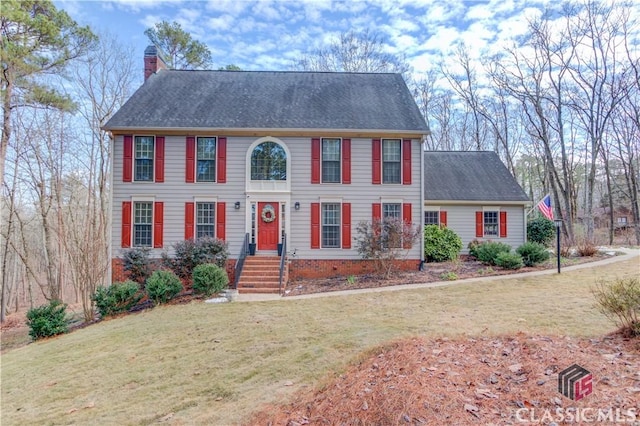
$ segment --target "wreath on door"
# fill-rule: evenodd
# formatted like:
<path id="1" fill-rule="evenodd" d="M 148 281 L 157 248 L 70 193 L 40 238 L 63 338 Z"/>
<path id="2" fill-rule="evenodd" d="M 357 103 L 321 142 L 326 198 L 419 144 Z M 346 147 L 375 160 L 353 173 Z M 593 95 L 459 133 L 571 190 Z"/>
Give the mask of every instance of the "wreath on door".
<path id="1" fill-rule="evenodd" d="M 274 221 L 276 216 L 275 215 L 275 211 L 273 207 L 269 204 L 268 204 L 262 209 L 261 216 L 262 220 L 266 223 L 270 223 Z"/>

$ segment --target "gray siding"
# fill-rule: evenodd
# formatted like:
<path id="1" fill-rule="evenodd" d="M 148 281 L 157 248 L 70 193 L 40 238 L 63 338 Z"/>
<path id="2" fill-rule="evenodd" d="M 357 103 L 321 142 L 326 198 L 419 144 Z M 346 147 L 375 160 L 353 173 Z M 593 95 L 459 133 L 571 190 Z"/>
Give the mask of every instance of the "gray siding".
<path id="1" fill-rule="evenodd" d="M 480 238 L 476 237 L 475 224 L 475 211 L 483 211 L 483 205 L 439 205 L 441 211 L 447 211 L 447 227 L 451 229 L 461 237 L 463 245 L 462 254 L 468 254 L 468 247 L 469 242 L 475 239 L 482 241 L 490 240 L 503 242 L 508 244 L 515 249 L 525 242 L 526 234 L 524 219 L 524 206 L 501 206 L 494 203 L 488 203 L 484 206 L 500 207 L 500 211 L 507 211 L 507 238 L 493 237 Z M 425 210 L 434 210 L 428 205 L 426 205 Z"/>
<path id="2" fill-rule="evenodd" d="M 297 259 L 359 259 L 355 244 L 357 223 L 363 220 L 371 221 L 371 203 L 398 201 L 413 204 L 412 218 L 415 224 L 421 222 L 420 156 L 422 152 L 420 142 L 414 139 L 412 150 L 412 185 L 372 185 L 371 180 L 371 138 L 352 138 L 352 183 L 347 185 L 337 184 L 311 184 L 311 138 L 282 137 L 277 139 L 286 145 L 291 155 L 291 195 L 284 193 L 260 194 L 259 199 L 265 201 L 290 200 L 290 229 L 288 245 L 289 251 L 296 250 Z M 255 192 L 249 200 L 246 190 L 246 166 L 247 150 L 259 137 L 227 137 L 227 183 L 185 183 L 186 136 L 165 136 L 165 179 L 164 183 L 122 182 L 123 170 L 123 136 L 115 136 L 113 148 L 113 189 L 112 256 L 118 258 L 121 254 L 122 202 L 137 197 L 153 197 L 155 201 L 164 202 L 164 249 L 154 249 L 151 256 L 159 257 L 163 250 L 184 239 L 184 207 L 186 202 L 192 202 L 197 198 L 216 197 L 218 202 L 226 202 L 226 238 L 232 259 L 238 256 L 246 230 L 246 223 L 249 219 L 249 201 L 258 201 Z M 326 199 L 338 199 L 345 203 L 352 203 L 352 249 L 310 249 L 311 227 L 310 203 Z M 411 250 L 408 258 L 421 258 L 420 243 Z M 293 208 L 294 202 L 300 202 L 301 208 L 297 212 Z M 236 201 L 242 203 L 239 210 L 233 209 Z"/>

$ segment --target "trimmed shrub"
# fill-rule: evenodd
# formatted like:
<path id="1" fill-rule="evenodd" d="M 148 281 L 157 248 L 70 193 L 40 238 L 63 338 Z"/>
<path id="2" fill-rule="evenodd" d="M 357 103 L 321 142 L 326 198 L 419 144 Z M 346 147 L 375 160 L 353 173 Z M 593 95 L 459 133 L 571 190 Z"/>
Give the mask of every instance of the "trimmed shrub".
<path id="1" fill-rule="evenodd" d="M 132 248 L 124 251 L 122 255 L 124 271 L 128 272 L 130 279 L 140 284 L 144 284 L 152 272 L 152 264 L 149 256 L 150 252 L 150 248 Z"/>
<path id="2" fill-rule="evenodd" d="M 182 283 L 176 274 L 170 271 L 158 270 L 153 273 L 148 279 L 145 286 L 145 290 L 147 295 L 154 303 L 156 305 L 167 302 L 177 296 L 183 289 Z"/>
<path id="3" fill-rule="evenodd" d="M 527 223 L 527 241 L 535 242 L 547 246 L 552 243 L 556 234 L 555 222 L 544 217 L 539 217 L 532 220 Z"/>
<path id="4" fill-rule="evenodd" d="M 181 241 L 173 245 L 174 253 L 174 257 L 170 258 L 166 253 L 162 253 L 162 261 L 164 266 L 170 269 L 180 278 L 191 278 L 195 267 L 201 264 L 211 263 L 224 268 L 229 255 L 228 248 L 226 242 L 222 240 L 214 238 L 204 237 L 196 240 L 192 239 Z"/>
<path id="5" fill-rule="evenodd" d="M 228 276 L 225 270 L 214 264 L 200 264 L 193 269 L 193 288 L 194 292 L 208 296 L 220 292 L 229 282 Z"/>
<path id="6" fill-rule="evenodd" d="M 30 309 L 26 314 L 27 320 L 27 324 L 30 328 L 29 335 L 35 340 L 68 332 L 68 322 L 66 311 L 67 305 L 58 300 L 51 300 L 48 305 L 44 305 Z"/>
<path id="7" fill-rule="evenodd" d="M 476 258 L 477 260 L 477 248 L 481 243 L 481 241 L 480 241 L 476 239 L 470 241 L 467 246 L 469 253 L 469 255 Z"/>
<path id="8" fill-rule="evenodd" d="M 534 266 L 544 262 L 549 259 L 550 255 L 548 251 L 544 245 L 534 242 L 527 242 L 517 248 L 516 252 L 521 256 L 525 266 Z"/>
<path id="9" fill-rule="evenodd" d="M 139 302 L 143 296 L 140 292 L 139 284 L 130 280 L 123 282 L 116 282 L 107 287 L 99 286 L 92 298 L 101 317 L 103 318 L 121 313 L 127 312 Z"/>
<path id="10" fill-rule="evenodd" d="M 425 259 L 429 262 L 443 262 L 453 260 L 457 258 L 459 253 L 462 248 L 462 240 L 455 232 L 448 228 L 435 225 L 428 225 L 424 227 L 424 253 Z"/>
<path id="11" fill-rule="evenodd" d="M 602 313 L 623 329 L 623 332 L 632 336 L 640 336 L 640 278 L 636 277 L 631 277 L 627 278 L 617 278 L 611 284 L 600 280 L 592 291 L 601 314 Z"/>
<path id="12" fill-rule="evenodd" d="M 508 253 L 511 251 L 511 247 L 507 244 L 499 242 L 487 241 L 478 245 L 475 249 L 475 257 L 483 263 L 490 265 L 496 265 L 496 259 L 500 253 Z"/>
<path id="13" fill-rule="evenodd" d="M 516 270 L 522 268 L 524 265 L 522 257 L 518 254 L 509 252 L 500 252 L 497 256 L 495 260 L 495 264 L 500 267 L 507 269 Z"/>

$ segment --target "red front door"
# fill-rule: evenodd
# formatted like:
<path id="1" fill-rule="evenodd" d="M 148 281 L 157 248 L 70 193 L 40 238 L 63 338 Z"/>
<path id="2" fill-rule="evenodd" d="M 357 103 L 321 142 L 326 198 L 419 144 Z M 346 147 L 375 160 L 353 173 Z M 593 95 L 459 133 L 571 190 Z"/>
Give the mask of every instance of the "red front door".
<path id="1" fill-rule="evenodd" d="M 257 246 L 258 250 L 277 250 L 277 245 L 279 242 L 279 217 L 278 212 L 279 204 L 276 202 L 272 203 L 268 202 L 258 202 L 258 209 L 257 225 L 258 233 L 258 241 Z"/>

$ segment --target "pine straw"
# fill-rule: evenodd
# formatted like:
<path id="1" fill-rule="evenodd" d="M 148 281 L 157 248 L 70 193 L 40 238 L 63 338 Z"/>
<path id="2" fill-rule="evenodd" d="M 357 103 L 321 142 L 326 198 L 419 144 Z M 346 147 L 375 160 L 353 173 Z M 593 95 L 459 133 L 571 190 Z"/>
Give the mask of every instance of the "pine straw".
<path id="1" fill-rule="evenodd" d="M 618 334 L 595 339 L 535 336 L 519 333 L 514 336 L 451 339 L 443 338 L 429 340 L 421 338 L 405 339 L 377 348 L 342 374 L 327 379 L 318 390 L 300 393 L 288 405 L 263 407 L 247 424 L 276 425 L 318 425 L 495 424 L 506 425 L 523 423 L 521 418 L 537 424 L 564 423 L 556 414 L 558 407 L 568 413 L 574 408 L 612 409 L 620 418 L 629 420 L 636 416 L 640 422 L 640 340 L 629 340 Z M 558 373 L 576 362 L 593 374 L 593 393 L 577 402 L 561 396 L 557 389 Z M 597 412 L 586 410 L 585 419 L 593 418 Z M 543 417 L 548 409 L 554 417 Z"/>

